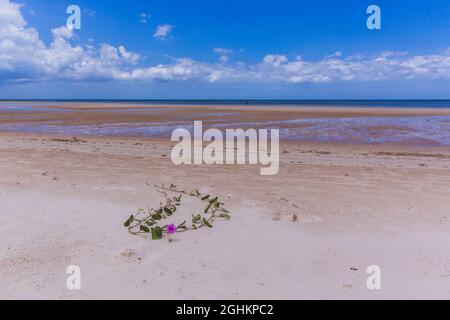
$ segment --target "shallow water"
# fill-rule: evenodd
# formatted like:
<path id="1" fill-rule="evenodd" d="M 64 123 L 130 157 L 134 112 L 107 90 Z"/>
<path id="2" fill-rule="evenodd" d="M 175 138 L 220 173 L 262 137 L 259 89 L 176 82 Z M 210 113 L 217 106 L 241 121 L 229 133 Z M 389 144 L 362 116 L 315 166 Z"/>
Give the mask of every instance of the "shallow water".
<path id="1" fill-rule="evenodd" d="M 365 143 L 369 144 L 378 143 L 398 143 L 422 145 L 435 145 L 450 146 L 450 116 L 430 116 L 428 117 L 373 117 L 322 119 L 300 119 L 299 123 L 307 124 L 309 125 L 301 128 L 294 128 L 282 129 L 281 136 L 287 139 L 298 140 L 306 140 L 328 142 L 342 142 Z"/>
<path id="2" fill-rule="evenodd" d="M 232 121 L 212 124 L 208 121 L 203 121 L 204 130 L 213 127 L 223 130 L 227 128 L 264 128 L 273 129 L 280 128 L 280 138 L 288 140 L 374 144 L 375 143 L 393 143 L 423 145 L 433 145 L 450 146 L 450 116 L 430 116 L 428 117 L 370 117 L 348 118 L 313 118 L 263 122 L 243 122 L 239 123 Z M 59 121 L 44 123 L 23 122 L 12 125 L 0 123 L 0 130 L 5 131 L 60 134 L 78 136 L 118 136 L 169 137 L 176 128 L 184 128 L 193 133 L 193 121 L 178 121 L 159 123 L 116 123 L 96 125 L 63 125 Z"/>
<path id="3" fill-rule="evenodd" d="M 0 101 L 0 113 L 3 112 L 24 112 L 29 111 L 33 112 L 46 111 L 58 111 L 58 109 L 52 108 L 50 107 L 59 105 L 58 103 L 54 102 L 15 102 L 17 101 L 10 102 Z"/>
<path id="4" fill-rule="evenodd" d="M 374 144 L 393 143 L 421 145 L 429 145 L 450 146 L 450 116 L 422 116 L 380 117 L 366 116 L 347 118 L 305 118 L 276 121 L 252 122 L 238 122 L 239 112 L 199 113 L 177 117 L 176 121 L 165 122 L 117 123 L 86 125 L 66 125 L 61 121 L 46 121 L 43 112 L 72 112 L 70 108 L 65 109 L 51 108 L 55 105 L 61 105 L 57 102 L 46 103 L 40 102 L 0 102 L 0 118 L 6 111 L 10 118 L 17 120 L 13 123 L 0 123 L 0 131 L 60 134 L 74 136 L 170 137 L 171 133 L 178 128 L 184 128 L 193 132 L 193 119 L 203 119 L 204 130 L 213 127 L 223 130 L 227 128 L 262 128 L 273 129 L 280 128 L 280 138 L 286 140 Z M 98 112 L 125 112 L 135 114 L 154 114 L 168 109 L 163 107 L 142 109 L 129 108 L 101 110 Z"/>

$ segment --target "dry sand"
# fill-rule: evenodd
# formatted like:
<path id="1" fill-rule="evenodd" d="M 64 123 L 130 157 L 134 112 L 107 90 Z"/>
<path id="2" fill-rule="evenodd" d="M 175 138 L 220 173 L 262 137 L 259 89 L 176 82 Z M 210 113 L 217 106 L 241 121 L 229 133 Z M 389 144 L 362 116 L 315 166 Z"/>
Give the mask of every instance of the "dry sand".
<path id="1" fill-rule="evenodd" d="M 45 135 L 2 133 L 0 137 L 0 193 L 1 213 L 0 236 L 0 299 L 332 299 L 450 298 L 450 253 L 448 249 L 450 224 L 450 150 L 442 148 L 418 148 L 388 145 L 380 146 L 281 142 L 281 172 L 276 176 L 259 176 L 259 166 L 174 166 L 170 159 L 171 144 L 165 140 L 133 138 L 126 139 L 84 137 L 77 141 L 67 141 L 66 137 Z M 152 185 L 174 183 L 186 189 L 198 189 L 221 196 L 232 214 L 230 222 L 217 222 L 213 228 L 178 234 L 172 243 L 130 235 L 122 225 L 125 219 L 138 208 L 158 205 L 162 198 Z M 72 292 L 66 288 L 66 267 L 79 264 L 82 272 L 82 290 Z M 371 265 L 380 265 L 382 273 L 382 290 L 372 292 L 366 288 L 366 268 Z"/>
<path id="2" fill-rule="evenodd" d="M 0 200 L 2 204 L 2 219 L 0 237 L 0 298 L 53 299 L 117 298 L 154 299 L 214 299 L 383 298 L 450 298 L 450 253 L 448 249 L 450 209 L 450 158 L 443 150 L 401 150 L 397 148 L 284 143 L 279 176 L 261 177 L 257 167 L 213 166 L 175 167 L 168 156 L 171 146 L 163 141 L 150 140 L 88 139 L 84 142 L 55 141 L 49 136 L 3 134 L 0 140 Z M 213 229 L 177 234 L 173 243 L 130 236 L 121 224 L 137 208 L 155 205 L 162 199 L 151 185 L 172 182 L 187 188 L 198 188 L 222 196 L 232 212 L 232 221 L 218 222 Z M 82 291 L 69 291 L 66 287 L 66 267 L 79 264 L 82 271 Z M 382 271 L 382 291 L 371 291 L 366 288 L 366 267 L 379 264 Z M 298 215 L 299 221 L 291 221 L 294 214 Z"/>

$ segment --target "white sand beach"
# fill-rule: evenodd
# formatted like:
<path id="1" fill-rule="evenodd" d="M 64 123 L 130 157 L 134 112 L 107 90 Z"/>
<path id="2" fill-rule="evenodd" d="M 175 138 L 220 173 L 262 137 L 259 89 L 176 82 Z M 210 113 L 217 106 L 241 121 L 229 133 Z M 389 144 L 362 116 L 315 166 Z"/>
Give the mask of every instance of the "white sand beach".
<path id="1" fill-rule="evenodd" d="M 370 145 L 282 142 L 281 147 L 281 164 L 278 176 L 260 176 L 258 166 L 174 166 L 170 159 L 171 144 L 165 139 L 84 137 L 74 141 L 60 136 L 3 132 L 0 138 L 0 197 L 2 221 L 0 228 L 0 299 L 335 299 L 450 298 L 450 253 L 447 248 L 450 219 L 450 153 L 444 148 L 416 148 L 408 146 Z M 136 209 L 156 206 L 163 199 L 152 185 L 174 183 L 185 189 L 195 189 L 219 195 L 233 215 L 230 221 L 217 221 L 213 228 L 176 234 L 172 243 L 130 235 L 122 224 Z M 70 264 L 80 266 L 82 289 L 70 291 L 66 288 L 67 268 Z M 366 268 L 377 264 L 381 269 L 381 290 L 368 290 Z"/>

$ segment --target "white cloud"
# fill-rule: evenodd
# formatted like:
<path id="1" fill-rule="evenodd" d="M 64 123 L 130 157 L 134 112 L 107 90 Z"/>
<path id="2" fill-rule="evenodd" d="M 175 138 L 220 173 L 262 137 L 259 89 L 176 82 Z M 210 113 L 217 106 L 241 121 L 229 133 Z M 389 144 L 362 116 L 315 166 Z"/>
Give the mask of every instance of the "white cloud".
<path id="1" fill-rule="evenodd" d="M 277 54 L 273 55 L 274 54 L 269 54 L 264 57 L 264 63 L 268 64 L 275 67 L 279 67 L 284 64 L 288 62 L 288 58 L 286 56 Z"/>
<path id="2" fill-rule="evenodd" d="M 230 57 L 228 56 L 222 55 L 224 56 L 220 56 L 219 58 L 219 61 L 225 63 L 229 61 L 230 59 Z"/>
<path id="3" fill-rule="evenodd" d="M 123 59 L 129 62 L 134 64 L 138 62 L 140 58 L 140 55 L 127 51 L 125 47 L 123 46 L 119 46 L 118 49 L 120 54 Z"/>
<path id="4" fill-rule="evenodd" d="M 140 23 L 145 24 L 146 24 L 151 17 L 152 15 L 149 13 L 142 13 L 139 15 L 140 19 Z"/>
<path id="5" fill-rule="evenodd" d="M 118 60 L 119 60 L 119 53 L 118 49 L 108 44 L 102 44 L 100 49 L 101 57 L 102 59 L 111 61 Z"/>
<path id="6" fill-rule="evenodd" d="M 41 39 L 36 29 L 28 27 L 20 11 L 21 6 L 8 0 L 0 0 L 0 80 L 5 81 L 48 79 L 66 79 L 70 80 L 87 79 L 116 79 L 122 73 L 130 69 L 133 64 L 137 63 L 140 57 L 136 54 L 128 51 L 124 46 L 114 47 L 104 43 L 98 50 L 90 44 L 83 47 L 71 44 L 71 40 L 75 37 L 74 30 L 62 26 L 51 30 L 53 38 L 51 43 L 47 47 Z"/>
<path id="7" fill-rule="evenodd" d="M 306 60 L 299 55 L 293 59 L 283 54 L 269 54 L 262 58 L 260 62 L 249 64 L 242 62 L 233 63 L 228 60 L 233 53 L 231 49 L 217 48 L 213 49 L 220 57 L 217 63 L 199 61 L 189 58 L 178 58 L 169 63 L 143 66 L 143 60 L 138 54 L 128 51 L 123 45 L 115 46 L 108 44 L 101 44 L 99 48 L 91 41 L 86 44 L 75 45 L 77 39 L 74 31 L 64 26 L 51 30 L 53 38 L 50 44 L 46 45 L 41 39 L 36 29 L 28 26 L 21 13 L 21 6 L 8 0 L 0 0 L 0 81 L 18 81 L 56 79 L 69 80 L 173 81 L 234 82 L 297 83 L 319 83 L 345 81 L 378 81 L 400 79 L 450 79 L 450 49 L 427 55 L 413 55 L 403 52 L 383 52 L 372 55 L 356 55 L 345 57 L 338 51 L 319 60 Z M 166 38 L 173 26 L 158 29 L 154 37 Z"/>
<path id="8" fill-rule="evenodd" d="M 220 55 L 219 60 L 219 61 L 224 63 L 229 61 L 230 60 L 232 53 L 233 55 L 233 50 L 224 48 L 217 48 L 217 47 L 213 49 L 214 52 Z"/>
<path id="9" fill-rule="evenodd" d="M 214 48 L 213 51 L 218 54 L 221 55 L 226 55 L 228 56 L 233 54 L 233 50 L 232 49 L 220 48 Z"/>
<path id="10" fill-rule="evenodd" d="M 165 24 L 163 25 L 159 25 L 156 30 L 153 36 L 154 38 L 162 40 L 166 38 L 173 29 L 175 27 L 169 24 Z"/>
<path id="11" fill-rule="evenodd" d="M 63 38 L 68 39 L 72 38 L 74 34 L 73 29 L 74 28 L 68 28 L 65 26 L 61 26 L 61 27 L 53 29 L 52 28 L 52 33 L 55 39 L 56 38 Z"/>

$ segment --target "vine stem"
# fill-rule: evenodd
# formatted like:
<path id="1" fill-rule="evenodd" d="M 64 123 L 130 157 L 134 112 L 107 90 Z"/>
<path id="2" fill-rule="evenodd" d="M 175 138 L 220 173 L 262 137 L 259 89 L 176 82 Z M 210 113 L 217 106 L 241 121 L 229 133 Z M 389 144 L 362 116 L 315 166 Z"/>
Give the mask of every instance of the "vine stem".
<path id="1" fill-rule="evenodd" d="M 133 235 L 144 234 L 148 233 L 151 227 L 153 234 L 153 226 L 158 225 L 158 221 L 165 219 L 176 211 L 176 207 L 180 205 L 181 195 L 186 195 L 200 199 L 208 204 L 204 211 L 205 215 L 210 214 L 209 219 L 201 215 L 193 216 L 192 222 L 192 226 L 186 226 L 186 221 L 181 224 L 184 228 L 180 228 L 175 232 L 179 233 L 202 228 L 206 226 L 211 227 L 217 216 L 217 212 L 221 209 L 220 206 L 224 204 L 219 201 L 218 197 L 212 199 L 210 195 L 204 196 L 197 190 L 189 192 L 185 190 L 178 190 L 176 186 L 172 184 L 170 187 L 154 185 L 157 191 L 165 196 L 166 200 L 164 205 L 161 201 L 159 209 L 148 209 L 148 214 L 143 218 L 139 217 L 147 212 L 141 209 L 137 213 L 135 217 L 132 216 L 132 221 L 128 227 L 128 231 Z M 171 192 L 180 194 L 179 198 L 174 197 L 172 198 L 168 196 L 168 192 Z M 167 226 L 161 227 L 163 234 Z M 228 213 L 228 211 L 222 208 L 223 213 Z M 155 214 L 159 216 L 159 218 L 154 218 Z M 229 219 L 229 216 L 224 218 Z M 140 229 L 136 231 L 137 227 Z"/>

